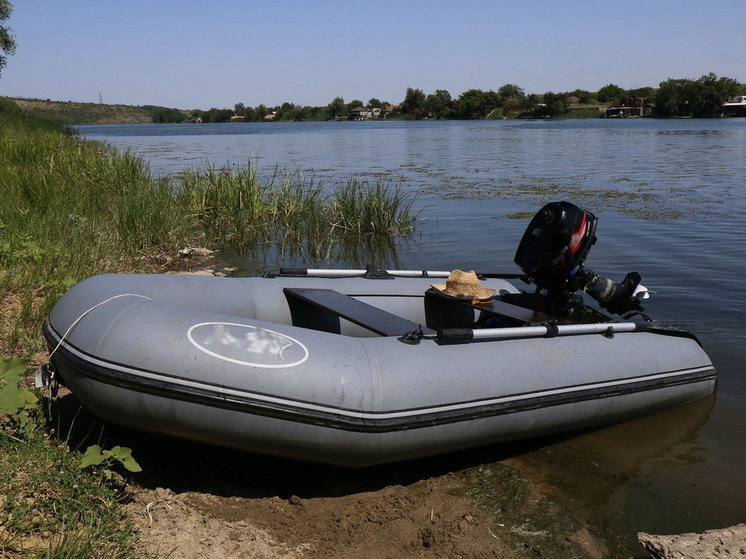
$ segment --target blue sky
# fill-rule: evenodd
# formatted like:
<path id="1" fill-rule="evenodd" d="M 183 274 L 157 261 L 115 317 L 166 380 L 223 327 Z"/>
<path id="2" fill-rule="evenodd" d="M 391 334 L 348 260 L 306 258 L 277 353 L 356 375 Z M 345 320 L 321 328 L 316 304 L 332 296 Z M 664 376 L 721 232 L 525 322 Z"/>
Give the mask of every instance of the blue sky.
<path id="1" fill-rule="evenodd" d="M 560 92 L 578 88 L 594 91 L 611 82 L 624 88 L 655 86 L 669 78 L 697 78 L 709 72 L 746 82 L 743 23 L 746 19 L 746 3 L 741 0 L 629 0 L 622 2 L 567 0 L 406 0 L 356 3 L 333 0 L 10 0 L 15 10 L 6 24 L 14 34 L 19 47 L 0 76 L 0 95 L 65 101 L 98 102 L 138 105 L 149 104 L 185 109 L 232 108 L 235 104 L 275 106 L 285 102 L 322 107 L 338 95 L 348 101 L 375 98 L 394 103 L 402 101 L 408 86 L 430 93 L 438 89 L 448 90 L 454 98 L 467 89 L 496 90 L 505 83 L 516 83 L 528 93 Z"/>

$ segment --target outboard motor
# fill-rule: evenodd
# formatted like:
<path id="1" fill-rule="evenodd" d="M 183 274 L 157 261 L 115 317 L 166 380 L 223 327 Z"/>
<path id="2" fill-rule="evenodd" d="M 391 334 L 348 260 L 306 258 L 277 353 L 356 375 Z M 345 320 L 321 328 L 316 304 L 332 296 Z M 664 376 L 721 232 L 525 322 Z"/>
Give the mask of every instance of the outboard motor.
<path id="1" fill-rule="evenodd" d="M 583 307 L 582 297 L 574 292 L 582 290 L 599 302 L 600 306 L 615 314 L 624 314 L 632 311 L 641 313 L 640 299 L 645 297 L 646 293 L 640 285 L 640 275 L 636 272 L 629 273 L 621 283 L 614 282 L 584 267 L 583 264 L 591 247 L 596 241 L 596 232 L 598 217 L 568 202 L 562 201 L 547 204 L 533 217 L 517 248 L 515 262 L 540 291 L 545 291 L 550 312 L 566 316 L 572 313 L 573 309 Z"/>

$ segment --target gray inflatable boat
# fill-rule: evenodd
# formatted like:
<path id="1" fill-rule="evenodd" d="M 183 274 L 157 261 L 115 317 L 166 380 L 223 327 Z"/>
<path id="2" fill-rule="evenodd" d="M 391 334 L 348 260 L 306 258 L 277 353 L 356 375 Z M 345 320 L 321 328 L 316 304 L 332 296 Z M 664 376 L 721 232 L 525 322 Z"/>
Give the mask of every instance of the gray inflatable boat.
<path id="1" fill-rule="evenodd" d="M 588 247 L 577 247 L 574 262 L 558 265 L 574 273 L 548 279 L 547 267 L 558 267 L 556 258 L 531 266 L 557 248 L 529 246 L 533 237 L 563 235 L 562 251 L 581 228 L 570 209 L 561 206 L 548 210 L 564 223 L 562 235 L 546 226 L 537 234 L 535 217 L 516 257 L 526 279 L 538 284 L 535 292 L 525 292 L 526 285 L 512 277 L 455 277 L 455 272 L 406 272 L 367 270 L 295 270 L 264 277 L 228 278 L 187 275 L 100 275 L 79 283 L 57 302 L 43 328 L 51 353 L 50 382 L 62 382 L 99 417 L 128 426 L 261 453 L 351 467 L 367 466 L 618 422 L 691 402 L 712 393 L 717 382 L 713 365 L 693 335 L 654 323 L 641 314 L 639 275 L 616 285 L 581 266 Z M 593 243 L 596 218 L 586 213 L 582 242 Z M 596 298 L 616 319 L 587 305 L 574 288 Z M 575 287 L 578 272 L 588 277 Z"/>

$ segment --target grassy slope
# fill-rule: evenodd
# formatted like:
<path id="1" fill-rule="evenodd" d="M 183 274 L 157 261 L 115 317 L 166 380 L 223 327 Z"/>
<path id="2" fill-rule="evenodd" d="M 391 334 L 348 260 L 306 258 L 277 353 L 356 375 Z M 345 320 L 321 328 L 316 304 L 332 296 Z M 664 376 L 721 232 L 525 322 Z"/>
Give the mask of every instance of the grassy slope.
<path id="1" fill-rule="evenodd" d="M 105 104 L 73 102 L 65 102 L 35 99 L 14 99 L 19 108 L 31 116 L 48 119 L 63 124 L 104 124 L 127 123 L 150 123 L 152 107 L 146 106 L 111 105 Z"/>

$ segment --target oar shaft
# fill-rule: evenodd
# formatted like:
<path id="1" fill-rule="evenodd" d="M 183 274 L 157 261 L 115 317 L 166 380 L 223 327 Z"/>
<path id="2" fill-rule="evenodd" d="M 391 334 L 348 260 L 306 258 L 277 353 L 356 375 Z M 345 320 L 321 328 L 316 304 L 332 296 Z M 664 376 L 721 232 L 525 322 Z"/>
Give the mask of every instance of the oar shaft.
<path id="1" fill-rule="evenodd" d="M 279 274 L 284 275 L 310 277 L 354 277 L 365 276 L 369 270 L 359 269 L 323 269 L 301 268 L 281 268 Z M 384 270 L 385 273 L 395 277 L 426 278 L 447 278 L 451 273 L 451 271 L 434 270 Z M 497 278 L 514 279 L 522 277 L 522 274 L 502 273 L 479 273 L 478 271 L 477 275 L 487 278 Z"/>
<path id="2" fill-rule="evenodd" d="M 585 334 L 630 332 L 640 329 L 640 324 L 631 322 L 615 323 L 573 324 L 567 325 L 545 326 L 533 326 L 502 328 L 468 329 L 444 329 L 438 331 L 438 339 L 445 340 L 472 340 L 505 338 L 546 337 Z"/>
<path id="3" fill-rule="evenodd" d="M 280 273 L 284 275 L 304 276 L 313 277 L 352 277 L 363 276 L 367 274 L 369 270 L 361 269 L 323 269 L 301 268 L 281 268 Z M 386 273 L 396 277 L 426 277 L 441 278 L 448 277 L 450 271 L 405 270 L 385 270 Z"/>

